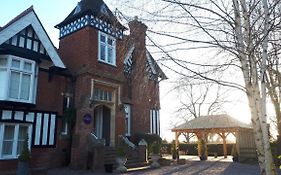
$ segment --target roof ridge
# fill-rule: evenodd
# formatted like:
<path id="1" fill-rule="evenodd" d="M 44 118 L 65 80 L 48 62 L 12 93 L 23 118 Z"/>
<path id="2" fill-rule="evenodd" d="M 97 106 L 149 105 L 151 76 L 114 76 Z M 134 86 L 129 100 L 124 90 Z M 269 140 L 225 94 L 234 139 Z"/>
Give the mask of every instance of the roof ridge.
<path id="1" fill-rule="evenodd" d="M 31 6 L 18 15 L 10 21 L 0 29 L 1 30 L 5 29 L 6 28 L 16 21 L 23 17 L 24 16 L 32 11 L 34 11 L 33 6 L 32 4 Z"/>

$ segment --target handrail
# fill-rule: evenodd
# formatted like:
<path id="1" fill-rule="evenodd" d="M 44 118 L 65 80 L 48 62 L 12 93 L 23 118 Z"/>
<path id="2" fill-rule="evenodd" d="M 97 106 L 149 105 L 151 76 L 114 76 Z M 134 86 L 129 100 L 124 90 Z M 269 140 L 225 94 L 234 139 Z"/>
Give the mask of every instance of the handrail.
<path id="1" fill-rule="evenodd" d="M 91 143 L 95 146 L 96 145 L 101 145 L 105 146 L 105 139 L 99 139 L 95 134 L 91 132 L 89 135 L 89 138 L 91 139 L 89 139 Z"/>
<path id="2" fill-rule="evenodd" d="M 127 146 L 132 148 L 135 149 L 136 147 L 136 145 L 130 141 L 127 137 L 125 137 L 122 135 L 120 135 L 120 137 L 124 142 L 124 144 L 125 142 Z"/>

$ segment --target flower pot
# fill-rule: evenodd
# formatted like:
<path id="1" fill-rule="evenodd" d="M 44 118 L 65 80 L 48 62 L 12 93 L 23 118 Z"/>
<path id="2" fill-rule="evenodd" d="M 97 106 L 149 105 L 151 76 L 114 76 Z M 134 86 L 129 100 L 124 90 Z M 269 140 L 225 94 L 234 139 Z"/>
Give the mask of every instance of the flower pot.
<path id="1" fill-rule="evenodd" d="M 19 161 L 18 164 L 17 168 L 17 172 L 16 175 L 28 175 L 29 173 L 29 162 L 27 162 Z"/>
<path id="2" fill-rule="evenodd" d="M 160 167 L 160 163 L 159 165 L 158 161 L 160 157 L 158 154 L 153 154 L 151 155 L 152 165 L 151 163 L 150 167 L 155 168 L 156 168 Z"/>
<path id="3" fill-rule="evenodd" d="M 116 171 L 122 173 L 123 172 L 127 172 L 127 167 L 126 169 L 125 164 L 127 160 L 127 158 L 125 157 L 118 157 L 116 158 L 117 166 Z"/>

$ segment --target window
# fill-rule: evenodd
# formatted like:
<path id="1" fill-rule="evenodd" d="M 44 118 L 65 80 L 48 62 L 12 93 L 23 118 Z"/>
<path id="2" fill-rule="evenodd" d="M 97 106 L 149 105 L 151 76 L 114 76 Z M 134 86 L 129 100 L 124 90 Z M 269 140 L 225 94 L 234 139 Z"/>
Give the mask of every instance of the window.
<path id="1" fill-rule="evenodd" d="M 4 123 L 0 123 L 0 159 L 12 159 L 17 158 L 20 153 L 21 153 L 26 135 L 28 135 L 29 139 L 29 147 L 30 149 L 30 145 L 31 131 L 32 129 L 31 125 L 25 124 L 16 124 Z"/>
<path id="2" fill-rule="evenodd" d="M 29 60 L 22 58 L 14 56 L 8 55 L 1 55 L 0 58 L 0 79 L 1 83 L 0 88 L 0 100 L 14 101 L 21 102 L 31 103 L 35 103 L 35 92 L 36 78 L 35 74 L 36 70 L 36 65 L 35 61 Z"/>
<path id="3" fill-rule="evenodd" d="M 154 110 L 150 110 L 150 133 L 160 135 L 160 121 L 159 114 L 159 110 L 158 110 L 152 109 Z"/>
<path id="4" fill-rule="evenodd" d="M 109 35 L 102 32 L 99 32 L 99 51 L 98 60 L 105 63 L 112 65 L 116 65 L 116 47 L 115 45 L 116 41 L 114 37 L 109 36 Z"/>
<path id="5" fill-rule="evenodd" d="M 68 121 L 65 117 L 62 122 L 62 126 L 61 133 L 63 135 L 68 135 L 68 131 L 69 129 L 68 125 Z M 69 96 L 65 96 L 63 99 L 63 111 L 66 112 L 66 110 L 70 108 L 70 103 L 71 97 Z"/>
<path id="6" fill-rule="evenodd" d="M 94 91 L 94 100 L 99 101 L 103 101 L 112 102 L 112 92 L 110 91 L 97 88 L 95 88 Z"/>
<path id="7" fill-rule="evenodd" d="M 131 105 L 129 104 L 124 104 L 125 118 L 125 130 L 126 136 L 130 136 L 131 134 Z"/>

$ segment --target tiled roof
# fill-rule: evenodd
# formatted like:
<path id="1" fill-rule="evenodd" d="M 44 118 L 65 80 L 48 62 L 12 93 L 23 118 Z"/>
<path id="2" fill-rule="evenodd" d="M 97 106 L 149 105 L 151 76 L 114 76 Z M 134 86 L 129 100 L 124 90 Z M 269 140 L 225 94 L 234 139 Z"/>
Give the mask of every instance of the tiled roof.
<path id="1" fill-rule="evenodd" d="M 118 25 L 116 26 L 122 29 L 126 29 L 125 28 L 121 23 L 119 23 L 117 19 L 113 14 L 108 7 L 103 1 L 104 0 L 81 0 L 68 16 L 62 22 L 55 26 L 58 28 L 59 28 L 87 14 L 93 15 L 102 19 L 108 22 L 113 25 Z"/>
<path id="2" fill-rule="evenodd" d="M 171 130 L 191 130 L 204 129 L 231 128 L 252 128 L 251 125 L 244 123 L 226 114 L 223 114 L 219 115 L 215 115 L 201 116 L 178 126 Z"/>

